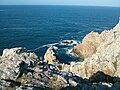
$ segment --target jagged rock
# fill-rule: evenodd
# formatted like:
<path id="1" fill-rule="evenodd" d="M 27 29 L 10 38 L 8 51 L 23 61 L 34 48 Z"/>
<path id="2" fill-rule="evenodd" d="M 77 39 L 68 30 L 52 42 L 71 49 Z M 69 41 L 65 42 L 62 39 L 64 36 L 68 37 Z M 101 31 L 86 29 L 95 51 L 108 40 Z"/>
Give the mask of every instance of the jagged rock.
<path id="1" fill-rule="evenodd" d="M 75 62 L 71 62 L 71 65 L 68 65 L 62 64 L 62 69 L 63 67 L 67 67 L 67 68 L 66 71 L 61 71 L 53 64 L 49 64 L 44 60 L 45 61 L 40 60 L 38 56 L 36 54 L 32 53 L 28 53 L 27 50 L 22 50 L 22 48 L 13 48 L 11 49 L 6 49 L 0 59 L 1 63 L 0 64 L 0 70 L 1 68 L 0 75 L 1 75 L 0 80 L 0 89 L 3 90 L 24 90 L 28 89 L 33 90 L 46 90 L 53 89 L 57 90 L 61 89 L 69 89 L 88 90 L 101 90 L 101 88 L 104 90 L 113 88 L 113 90 L 117 89 L 119 90 L 120 88 L 119 86 L 120 78 L 117 78 L 109 76 L 101 72 L 99 73 L 97 73 L 90 77 L 90 79 L 84 79 L 80 76 L 76 74 L 74 74 L 76 67 L 77 66 Z M 72 67 L 74 67 L 74 72 L 69 72 L 67 69 L 72 70 Z M 82 69 L 81 67 L 81 71 L 79 71 L 79 67 L 76 68 L 78 68 L 78 72 L 81 72 L 81 76 L 82 74 Z M 78 66 L 80 62 L 77 62 Z M 20 52 L 18 53 L 15 52 Z M 3 66 L 6 65 L 5 67 Z M 24 56 L 24 60 L 23 58 Z M 59 65 L 61 65 L 60 63 Z M 70 66 L 70 69 L 69 68 Z M 110 84 L 111 83 L 113 84 Z"/>
<path id="2" fill-rule="evenodd" d="M 110 45 L 112 42 L 116 41 L 120 41 L 120 35 L 119 37 L 120 33 L 120 23 L 118 23 L 114 28 L 110 30 L 106 30 L 104 31 L 100 34 L 96 33 L 98 32 L 92 32 L 94 31 L 91 32 L 87 35 L 86 35 L 82 41 L 82 43 L 77 45 L 78 46 L 75 46 L 71 52 L 72 54 L 79 57 L 84 58 L 90 57 L 98 51 L 98 48 L 105 50 L 103 49 L 107 47 L 106 46 Z M 100 51 L 102 51 L 101 49 Z"/>
<path id="3" fill-rule="evenodd" d="M 14 48 L 10 49 L 6 49 L 4 50 L 2 55 L 0 59 L 0 77 L 1 75 L 0 79 L 2 79 L 1 83 L 2 82 L 9 82 L 8 86 L 7 87 L 12 86 L 10 85 L 17 86 L 18 82 L 21 86 L 22 85 L 28 86 L 23 88 L 27 88 L 34 87 L 31 89 L 36 88 L 46 88 L 44 89 L 50 88 L 54 88 L 59 89 L 63 87 L 66 87 L 68 84 L 65 78 L 63 78 L 67 76 L 67 74 L 62 73 L 57 69 L 55 65 L 49 64 L 44 61 L 40 60 L 40 59 L 36 54 L 29 52 L 27 52 L 27 50 L 23 48 Z M 0 84 L 0 88 L 4 89 L 6 87 L 2 86 L 5 84 Z M 18 89 L 20 89 L 19 87 Z"/>
<path id="4" fill-rule="evenodd" d="M 48 61 L 49 64 L 53 64 L 58 63 L 58 59 L 55 52 L 55 47 L 54 46 L 50 46 L 47 50 L 44 56 L 44 59 Z"/>
<path id="5" fill-rule="evenodd" d="M 11 49 L 6 49 L 4 50 L 0 60 L 1 64 L 0 62 L 0 74 L 1 78 L 0 76 L 1 79 L 5 79 L 16 80 L 20 74 L 22 72 L 27 69 L 27 67 L 31 66 L 35 66 L 37 62 L 38 60 L 39 62 L 39 59 L 37 55 L 33 53 L 27 53 L 26 49 L 22 48 L 13 48 Z"/>
<path id="6" fill-rule="evenodd" d="M 86 58 L 92 56 L 95 52 L 96 54 L 96 50 L 97 48 L 103 40 L 99 35 L 99 34 L 95 32 L 92 32 L 90 33 L 84 37 L 84 40 L 83 38 L 82 43 L 74 47 L 72 51 L 70 52 L 74 55 L 82 58 Z"/>
<path id="7" fill-rule="evenodd" d="M 100 71 L 98 71 L 98 72 L 92 75 L 89 79 L 90 82 L 96 82 L 94 83 L 105 82 L 114 83 L 120 80 L 118 77 L 112 77 L 108 75 L 107 75 L 104 73 Z"/>
<path id="8" fill-rule="evenodd" d="M 10 82 L 6 82 L 6 81 L 0 79 L 0 90 L 7 90 L 7 88 L 8 87 L 10 86 Z M 8 89 L 8 90 L 10 90 L 10 88 Z"/>
<path id="9" fill-rule="evenodd" d="M 73 64 L 69 65 L 69 66 L 66 70 L 70 71 L 82 77 L 89 77 L 98 71 L 102 71 L 106 74 L 113 76 L 117 76 L 120 77 L 120 65 L 119 67 L 120 61 L 120 30 L 120 21 L 114 28 L 110 30 L 106 30 L 102 32 L 100 34 L 93 32 L 92 32 L 86 36 L 83 40 L 81 44 L 77 45 L 73 50 L 74 55 L 84 58 L 84 61 L 82 62 L 77 62 Z"/>

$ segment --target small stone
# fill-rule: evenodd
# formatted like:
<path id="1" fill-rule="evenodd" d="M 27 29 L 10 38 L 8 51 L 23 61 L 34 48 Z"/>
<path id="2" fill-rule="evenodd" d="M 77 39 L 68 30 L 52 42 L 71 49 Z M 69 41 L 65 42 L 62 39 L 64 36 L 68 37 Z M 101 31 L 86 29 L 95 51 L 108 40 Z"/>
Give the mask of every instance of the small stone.
<path id="1" fill-rule="evenodd" d="M 78 84 L 74 81 L 71 79 L 68 80 L 68 81 L 70 85 L 76 87 Z"/>

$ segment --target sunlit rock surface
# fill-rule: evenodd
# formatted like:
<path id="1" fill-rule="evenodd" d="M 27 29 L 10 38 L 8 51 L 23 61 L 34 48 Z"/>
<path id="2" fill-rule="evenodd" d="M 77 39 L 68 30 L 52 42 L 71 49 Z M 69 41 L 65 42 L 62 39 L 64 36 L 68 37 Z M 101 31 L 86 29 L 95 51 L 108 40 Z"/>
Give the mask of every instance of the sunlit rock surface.
<path id="1" fill-rule="evenodd" d="M 112 45 L 113 42 L 116 46 L 117 42 L 119 42 L 120 40 L 120 21 L 114 28 L 110 30 L 106 30 L 102 32 L 100 33 L 102 34 L 96 33 L 98 32 L 93 32 L 93 31 L 86 35 L 82 41 L 82 43 L 76 46 L 75 46 L 71 52 L 73 55 L 83 58 L 91 57 L 92 55 L 99 51 L 103 51 L 105 47 L 106 48 L 108 45 Z M 112 48 L 114 48 L 113 46 Z M 100 50 L 101 49 L 103 50 Z"/>
<path id="2" fill-rule="evenodd" d="M 44 58 L 47 62 L 48 61 L 49 64 L 54 64 L 58 63 L 58 59 L 55 52 L 55 46 L 50 46 L 47 50 L 44 56 Z"/>
<path id="3" fill-rule="evenodd" d="M 27 90 L 25 89 L 30 90 L 53 89 L 58 90 L 62 88 L 64 88 L 68 86 L 72 86 L 74 87 L 78 85 L 78 84 L 73 78 L 79 79 L 80 78 L 70 72 L 63 72 L 58 69 L 54 64 L 49 64 L 45 61 L 47 60 L 41 60 L 36 54 L 32 52 L 28 52 L 25 48 L 21 48 L 21 47 L 19 48 L 15 48 L 7 49 L 3 50 L 3 53 L 1 57 L 0 58 L 0 90 Z"/>
<path id="4" fill-rule="evenodd" d="M 120 77 L 120 21 L 114 28 L 110 30 L 106 30 L 102 32 L 100 33 L 102 34 L 95 33 L 97 32 L 92 32 L 90 33 L 84 38 L 82 43 L 73 48 L 73 52 L 72 50 L 73 55 L 84 58 L 84 61 L 82 62 L 78 62 L 73 64 L 69 66 L 69 71 L 73 72 L 79 75 L 80 76 L 85 77 L 89 77 L 98 71 L 102 71 L 106 74 L 113 76 L 117 76 Z"/>

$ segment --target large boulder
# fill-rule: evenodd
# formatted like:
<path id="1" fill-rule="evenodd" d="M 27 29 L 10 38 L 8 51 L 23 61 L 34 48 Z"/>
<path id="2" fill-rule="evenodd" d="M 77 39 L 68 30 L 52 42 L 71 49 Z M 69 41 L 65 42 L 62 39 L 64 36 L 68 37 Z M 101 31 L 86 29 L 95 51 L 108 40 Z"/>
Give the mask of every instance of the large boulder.
<path id="1" fill-rule="evenodd" d="M 19 48 L 5 49 L 3 52 L 3 53 L 0 59 L 0 76 L 1 76 L 0 78 L 2 79 L 6 79 L 15 80 L 19 77 L 20 73 L 24 71 L 26 68 L 27 70 L 27 67 L 31 66 L 35 66 L 38 61 L 40 60 L 38 56 L 34 53 L 28 53 L 26 49 L 25 48 L 21 48 L 21 47 Z"/>
<path id="2" fill-rule="evenodd" d="M 58 63 L 58 59 L 56 54 L 55 51 L 55 46 L 50 46 L 47 50 L 44 56 L 44 58 L 47 62 L 48 60 L 48 64 L 54 64 Z"/>

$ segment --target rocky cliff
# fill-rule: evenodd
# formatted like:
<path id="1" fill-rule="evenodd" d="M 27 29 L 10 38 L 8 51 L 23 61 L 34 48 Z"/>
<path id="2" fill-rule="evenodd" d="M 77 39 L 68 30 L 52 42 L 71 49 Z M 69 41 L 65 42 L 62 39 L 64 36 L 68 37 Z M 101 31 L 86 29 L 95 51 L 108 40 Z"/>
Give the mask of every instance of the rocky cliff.
<path id="1" fill-rule="evenodd" d="M 36 54 L 32 52 L 28 52 L 25 48 L 21 48 L 21 47 L 19 48 L 5 49 L 3 52 L 2 56 L 0 58 L 0 90 L 36 90 L 53 89 L 57 90 L 72 84 L 74 86 L 78 85 L 77 84 L 76 82 L 71 79 L 76 75 L 74 75 L 70 74 L 72 73 L 66 72 L 62 72 L 57 69 L 55 65 L 49 64 L 45 61 L 40 59 Z M 71 81 L 66 81 L 69 80 Z"/>
<path id="2" fill-rule="evenodd" d="M 59 63 L 55 52 L 55 48 L 53 46 L 49 47 L 44 56 L 44 60 L 43 60 L 37 55 L 33 52 L 29 52 L 24 48 L 20 47 L 18 48 L 4 49 L 3 52 L 2 56 L 0 56 L 0 90 L 60 90 L 58 89 L 65 90 L 116 90 L 120 90 L 120 38 L 120 23 L 118 23 L 114 28 L 110 30 L 106 30 L 102 32 L 101 33 L 101 34 L 94 32 L 89 33 L 83 40 L 82 43 L 74 47 L 71 53 L 74 55 L 84 59 L 83 61 L 79 62 L 71 62 L 71 65 Z"/>
<path id="3" fill-rule="evenodd" d="M 92 32 L 85 36 L 81 44 L 78 45 L 74 47 L 71 53 L 76 56 L 77 56 L 85 59 L 84 60 L 83 62 L 78 62 L 70 65 L 69 71 L 74 72 L 83 77 L 90 77 L 94 73 L 98 71 L 102 71 L 106 74 L 113 76 L 117 76 L 120 77 L 120 46 L 120 21 L 114 28 L 110 30 L 106 30 L 102 32 L 99 34 L 96 32 Z"/>
<path id="4" fill-rule="evenodd" d="M 86 35 L 82 41 L 82 43 L 74 47 L 72 51 L 71 52 L 73 55 L 83 58 L 91 57 L 92 55 L 97 53 L 98 52 L 105 50 L 103 49 L 106 48 L 108 46 L 112 45 L 113 42 L 116 46 L 117 42 L 119 42 L 120 40 L 120 35 L 119 37 L 120 33 L 120 21 L 113 29 L 109 30 L 105 30 L 99 34 L 98 32 L 93 32 L 93 31 Z M 113 49 L 116 47 L 112 47 Z M 103 50 L 101 50 L 102 48 Z M 107 53 L 106 51 L 105 53 Z"/>
<path id="5" fill-rule="evenodd" d="M 41 60 L 36 54 L 32 52 L 28 52 L 25 48 L 21 48 L 21 47 L 19 48 L 5 49 L 3 52 L 2 56 L 0 56 L 0 90 L 61 90 L 70 90 L 68 89 L 75 90 L 94 90 L 101 90 L 102 87 L 102 90 L 119 90 L 120 88 L 119 83 L 120 85 L 120 78 L 116 77 L 112 77 L 103 73 L 99 71 L 93 74 L 89 79 L 85 79 L 71 72 L 62 70 L 59 69 L 58 65 L 60 66 L 59 62 L 57 66 L 53 64 L 49 64 L 45 61 L 47 60 Z"/>

